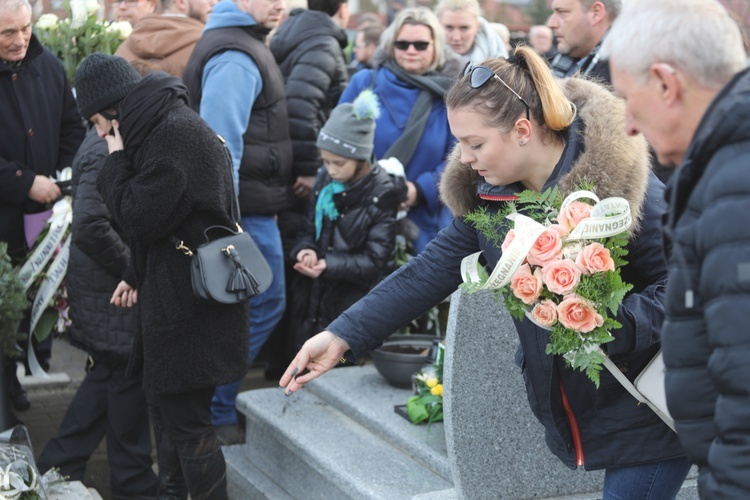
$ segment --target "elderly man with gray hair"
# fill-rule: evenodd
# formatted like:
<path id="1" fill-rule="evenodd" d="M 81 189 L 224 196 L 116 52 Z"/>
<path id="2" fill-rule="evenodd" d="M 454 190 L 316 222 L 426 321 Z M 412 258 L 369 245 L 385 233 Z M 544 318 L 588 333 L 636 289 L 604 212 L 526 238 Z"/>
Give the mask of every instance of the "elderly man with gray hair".
<path id="1" fill-rule="evenodd" d="M 669 274 L 665 303 L 666 315 L 662 335 L 666 377 L 667 402 L 683 446 L 689 458 L 700 466 L 699 487 L 702 498 L 750 498 L 750 336 L 747 329 L 747 307 L 750 302 L 750 226 L 746 219 L 750 209 L 750 80 L 740 28 L 717 0 L 630 0 L 612 29 L 604 48 L 609 51 L 614 89 L 627 101 L 627 133 L 643 133 L 653 146 L 661 163 L 678 167 L 667 196 L 670 206 L 664 228 Z"/>
<path id="2" fill-rule="evenodd" d="M 55 55 L 43 47 L 32 31 L 32 8 L 27 0 L 0 0 L 0 242 L 8 243 L 8 253 L 17 265 L 27 255 L 29 242 L 35 239 L 37 234 L 25 234 L 24 218 L 45 218 L 37 214 L 45 212 L 61 195 L 61 189 L 49 177 L 71 164 L 72 159 L 83 139 L 85 130 L 62 65 Z M 21 411 L 28 409 L 30 403 L 16 376 L 15 361 L 4 361 L 6 391 L 15 409 Z M 35 351 L 43 368 L 48 369 L 52 337 L 39 344 L 33 339 Z M 29 330 L 28 317 L 22 324 L 22 330 Z"/>

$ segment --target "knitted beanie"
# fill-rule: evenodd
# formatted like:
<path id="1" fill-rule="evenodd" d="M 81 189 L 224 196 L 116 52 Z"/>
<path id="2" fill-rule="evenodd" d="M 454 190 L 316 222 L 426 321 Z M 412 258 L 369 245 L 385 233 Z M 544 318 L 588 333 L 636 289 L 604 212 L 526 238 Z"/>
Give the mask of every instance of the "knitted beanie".
<path id="1" fill-rule="evenodd" d="M 351 103 L 345 103 L 338 106 L 333 110 L 329 118 L 319 133 L 317 141 L 317 147 L 346 158 L 362 160 L 368 160 L 372 157 L 375 122 L 379 115 L 380 111 L 377 98 L 371 90 L 366 89 Z"/>
<path id="2" fill-rule="evenodd" d="M 89 119 L 95 114 L 114 106 L 125 98 L 139 82 L 141 78 L 137 71 L 122 57 L 98 53 L 94 53 L 83 60 L 75 75 L 74 80 L 77 103 L 81 114 L 85 119 Z"/>

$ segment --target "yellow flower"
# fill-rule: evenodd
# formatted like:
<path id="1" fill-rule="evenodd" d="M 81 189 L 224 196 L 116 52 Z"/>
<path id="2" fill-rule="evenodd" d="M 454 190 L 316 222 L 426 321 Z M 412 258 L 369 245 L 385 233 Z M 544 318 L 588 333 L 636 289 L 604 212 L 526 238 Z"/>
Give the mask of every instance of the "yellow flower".
<path id="1" fill-rule="evenodd" d="M 437 396 L 443 396 L 443 385 L 441 384 L 437 384 L 432 387 L 431 388 L 431 394 Z"/>
<path id="2" fill-rule="evenodd" d="M 439 384 L 437 378 L 428 378 L 425 382 L 428 388 L 432 388 Z"/>

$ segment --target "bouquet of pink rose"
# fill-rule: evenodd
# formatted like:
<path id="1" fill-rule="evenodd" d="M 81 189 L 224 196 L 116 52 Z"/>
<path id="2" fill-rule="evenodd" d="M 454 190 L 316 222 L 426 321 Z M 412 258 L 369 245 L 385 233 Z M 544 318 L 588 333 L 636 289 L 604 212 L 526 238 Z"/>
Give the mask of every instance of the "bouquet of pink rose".
<path id="1" fill-rule="evenodd" d="M 527 191 L 518 194 L 518 199 L 496 214 L 490 214 L 483 208 L 473 212 L 466 217 L 479 231 L 496 244 L 503 238 L 501 245 L 503 255 L 490 276 L 477 264 L 481 252 L 465 258 L 462 264 L 463 288 L 470 292 L 482 289 L 497 290 L 503 297 L 508 311 L 518 319 L 526 318 L 541 327 L 550 330 L 550 339 L 546 349 L 547 354 L 562 355 L 570 366 L 584 372 L 598 387 L 604 356 L 600 346 L 615 339 L 610 332 L 622 326 L 614 318 L 623 299 L 632 286 L 622 281 L 619 270 L 626 262 L 627 230 L 631 222 L 629 205 L 623 198 L 610 198 L 600 201 L 590 189 L 574 192 L 563 200 L 556 187 L 542 193 Z M 507 219 L 515 223 L 503 236 L 500 229 L 509 226 Z"/>

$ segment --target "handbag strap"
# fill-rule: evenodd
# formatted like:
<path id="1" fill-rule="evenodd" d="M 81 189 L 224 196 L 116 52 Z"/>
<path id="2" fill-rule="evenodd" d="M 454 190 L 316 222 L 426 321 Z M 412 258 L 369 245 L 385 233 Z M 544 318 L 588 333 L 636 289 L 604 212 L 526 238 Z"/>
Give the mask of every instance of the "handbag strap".
<path id="1" fill-rule="evenodd" d="M 234 172 L 232 158 L 225 140 L 222 136 L 217 134 L 217 137 L 223 145 L 223 148 L 229 169 L 230 173 L 230 178 L 232 181 L 231 195 L 232 199 L 230 213 L 232 220 L 239 232 L 242 232 L 240 220 L 241 221 L 239 201 L 233 180 Z"/>
<path id="2" fill-rule="evenodd" d="M 625 389 L 637 400 L 642 403 L 649 404 L 650 406 L 650 403 L 637 389 L 633 384 L 611 360 L 602 350 L 604 357 L 604 365 Z"/>
<path id="3" fill-rule="evenodd" d="M 673 418 L 645 397 L 611 360 L 603 351 L 601 351 L 604 356 L 604 365 L 627 391 L 639 402 L 647 405 L 672 431 L 676 432 Z"/>
<path id="4" fill-rule="evenodd" d="M 241 225 L 239 200 L 234 186 L 233 177 L 233 165 L 230 153 L 225 140 L 222 136 L 217 134 L 217 137 L 221 143 L 226 157 L 232 186 L 231 191 L 231 198 L 230 217 L 238 233 L 244 232 Z M 189 257 L 192 257 L 193 253 L 191 249 L 186 245 L 184 241 L 174 235 L 170 235 L 169 239 L 176 249 L 181 251 Z M 210 226 L 206 231 L 212 227 L 217 227 L 215 226 Z"/>

